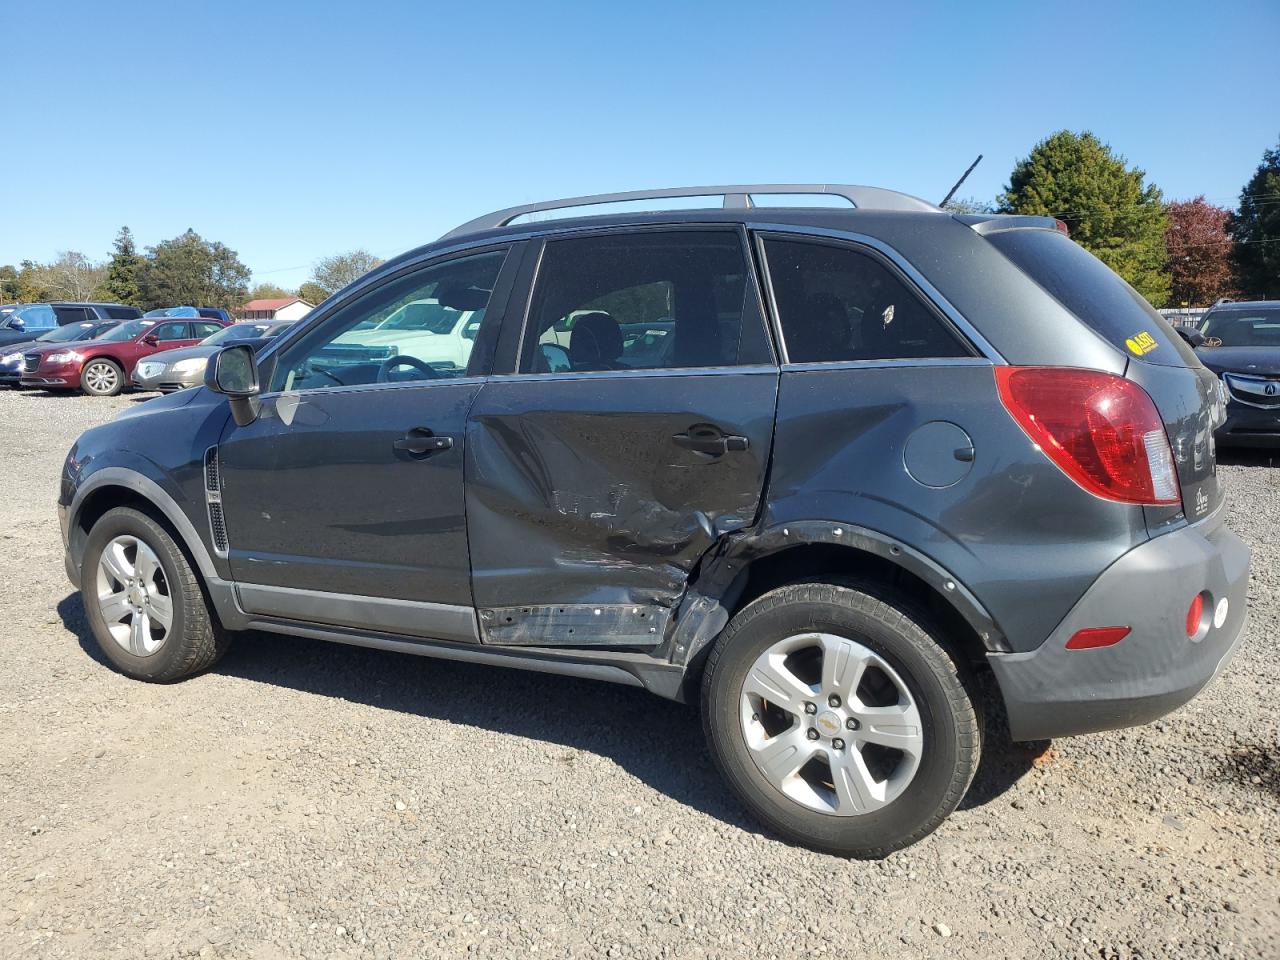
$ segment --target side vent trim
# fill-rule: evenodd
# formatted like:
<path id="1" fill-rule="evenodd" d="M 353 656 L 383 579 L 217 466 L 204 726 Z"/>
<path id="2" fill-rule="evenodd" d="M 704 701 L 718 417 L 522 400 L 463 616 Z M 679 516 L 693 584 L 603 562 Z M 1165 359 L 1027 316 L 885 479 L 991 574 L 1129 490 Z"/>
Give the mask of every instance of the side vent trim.
<path id="1" fill-rule="evenodd" d="M 211 540 L 215 555 L 221 558 L 226 558 L 230 549 L 221 500 L 220 469 L 217 445 L 207 448 L 204 457 L 204 486 L 211 536 Z"/>

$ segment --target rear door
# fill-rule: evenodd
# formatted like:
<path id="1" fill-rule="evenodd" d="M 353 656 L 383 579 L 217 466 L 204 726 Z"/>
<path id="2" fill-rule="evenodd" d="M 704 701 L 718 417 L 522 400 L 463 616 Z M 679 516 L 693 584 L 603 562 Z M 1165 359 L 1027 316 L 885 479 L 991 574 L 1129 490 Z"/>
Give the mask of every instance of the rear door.
<path id="1" fill-rule="evenodd" d="M 1181 485 L 1182 507 L 1146 507 L 1148 525 L 1152 530 L 1184 515 L 1192 523 L 1214 512 L 1224 499 L 1216 472 L 1214 431 L 1224 413 L 1216 377 L 1204 367 L 1186 343 L 1135 289 L 1090 253 L 1058 231 L 1043 229 L 1010 229 L 985 234 L 992 244 L 1103 339 L 1126 354 L 1129 360 L 1126 376 L 1141 385 L 1154 400 L 1166 427 Z"/>
<path id="2" fill-rule="evenodd" d="M 613 231 L 546 242 L 532 287 L 517 360 L 483 386 L 467 422 L 466 503 L 474 592 L 485 643 L 649 646 L 658 643 L 692 569 L 718 537 L 753 523 L 760 508 L 771 444 L 779 379 L 742 230 L 722 227 Z"/>

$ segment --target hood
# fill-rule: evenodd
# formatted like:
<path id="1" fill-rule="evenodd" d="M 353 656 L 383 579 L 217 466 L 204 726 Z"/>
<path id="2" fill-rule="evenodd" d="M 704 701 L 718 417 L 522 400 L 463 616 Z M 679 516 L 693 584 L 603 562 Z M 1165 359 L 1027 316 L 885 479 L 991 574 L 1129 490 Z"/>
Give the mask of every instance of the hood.
<path id="1" fill-rule="evenodd" d="M 1262 376 L 1280 376 L 1280 348 L 1272 347 L 1238 346 L 1202 347 L 1196 349 L 1196 354 L 1203 364 L 1215 373 L 1234 372 Z"/>
<path id="2" fill-rule="evenodd" d="M 400 329 L 379 331 L 379 329 L 352 331 L 335 338 L 334 343 L 367 346 L 399 345 L 407 341 L 413 341 L 441 336 L 426 330 L 408 330 Z"/>
<path id="3" fill-rule="evenodd" d="M 41 349 L 48 345 L 35 340 L 27 339 L 29 340 L 5 344 L 0 347 L 0 356 L 15 352 L 20 352 L 24 353 L 34 349 Z"/>
<path id="4" fill-rule="evenodd" d="M 0 328 L 0 348 L 8 351 L 12 344 L 29 344 L 33 339 L 31 333 L 23 331 L 14 330 L 7 328 Z M 38 332 L 42 334 L 48 331 L 38 328 Z"/>

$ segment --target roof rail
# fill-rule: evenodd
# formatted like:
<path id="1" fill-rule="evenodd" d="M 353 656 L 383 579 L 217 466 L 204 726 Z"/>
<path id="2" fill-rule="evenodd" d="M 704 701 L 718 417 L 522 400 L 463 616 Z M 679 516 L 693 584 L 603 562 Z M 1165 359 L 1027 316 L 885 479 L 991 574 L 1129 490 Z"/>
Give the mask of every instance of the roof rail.
<path id="1" fill-rule="evenodd" d="M 444 239 L 483 230 L 504 227 L 519 217 L 549 211 L 622 202 L 693 197 L 723 197 L 723 209 L 748 209 L 753 207 L 752 195 L 783 194 L 833 195 L 845 198 L 852 207 L 891 210 L 938 211 L 937 207 L 913 196 L 881 188 L 833 184 L 749 184 L 740 185 L 700 186 L 631 191 L 554 200 L 515 206 L 493 212 L 467 222 L 444 235 Z"/>

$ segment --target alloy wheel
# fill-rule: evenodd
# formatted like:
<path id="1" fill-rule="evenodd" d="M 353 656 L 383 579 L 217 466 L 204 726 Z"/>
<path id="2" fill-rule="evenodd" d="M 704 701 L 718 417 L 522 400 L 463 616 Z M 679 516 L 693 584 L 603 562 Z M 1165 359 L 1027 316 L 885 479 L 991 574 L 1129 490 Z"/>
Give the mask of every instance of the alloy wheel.
<path id="1" fill-rule="evenodd" d="M 807 809 L 838 816 L 858 816 L 883 808 L 899 797 L 917 774 L 925 745 L 922 720 L 914 697 L 900 674 L 883 658 L 860 642 L 827 633 L 806 633 L 790 636 L 771 645 L 755 661 L 744 680 L 740 701 L 741 729 L 751 756 L 760 773 L 778 790 Z"/>
<path id="2" fill-rule="evenodd" d="M 99 608 L 111 636 L 122 649 L 137 657 L 148 657 L 158 651 L 169 636 L 173 619 L 173 601 L 160 560 L 152 548 L 135 536 L 123 534 L 106 543 L 98 562 L 96 589 Z"/>
<path id="3" fill-rule="evenodd" d="M 116 368 L 110 363 L 95 363 L 90 365 L 84 370 L 83 377 L 84 382 L 90 391 L 96 394 L 108 393 L 116 388 L 118 381 L 118 374 Z"/>

